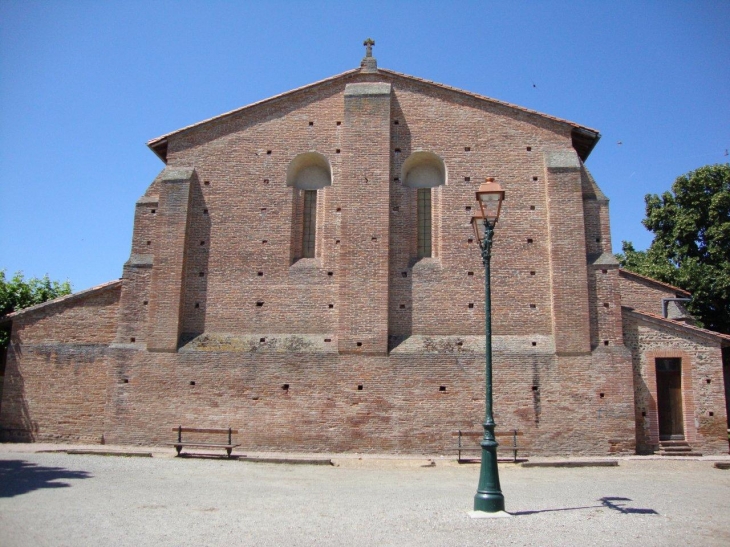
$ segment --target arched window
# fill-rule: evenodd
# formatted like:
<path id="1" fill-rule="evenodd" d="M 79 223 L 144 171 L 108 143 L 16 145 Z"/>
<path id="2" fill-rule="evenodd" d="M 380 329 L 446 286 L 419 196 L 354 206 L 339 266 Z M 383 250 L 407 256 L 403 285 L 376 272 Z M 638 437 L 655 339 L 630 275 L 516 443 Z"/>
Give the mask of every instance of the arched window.
<path id="1" fill-rule="evenodd" d="M 293 261 L 299 258 L 313 258 L 317 257 L 318 194 L 321 190 L 332 183 L 331 167 L 328 160 L 321 154 L 314 152 L 306 152 L 298 155 L 291 161 L 287 170 L 287 186 L 294 188 L 294 200 L 292 230 L 293 237 L 292 246 Z"/>
<path id="2" fill-rule="evenodd" d="M 405 186 L 416 189 L 417 257 L 421 258 L 433 256 L 434 241 L 433 230 L 434 207 L 432 205 L 433 189 L 446 184 L 447 176 L 446 166 L 441 158 L 432 152 L 419 151 L 411 154 L 404 162 L 402 168 L 402 179 Z"/>

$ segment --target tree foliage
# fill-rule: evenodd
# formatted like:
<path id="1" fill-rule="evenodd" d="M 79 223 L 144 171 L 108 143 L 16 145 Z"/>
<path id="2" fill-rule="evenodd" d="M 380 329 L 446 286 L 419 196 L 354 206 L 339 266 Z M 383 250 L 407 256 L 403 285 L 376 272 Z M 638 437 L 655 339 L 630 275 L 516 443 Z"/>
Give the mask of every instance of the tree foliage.
<path id="1" fill-rule="evenodd" d="M 71 293 L 72 289 L 69 281 L 60 282 L 51 280 L 47 275 L 42 278 L 32 278 L 25 280 L 22 272 L 16 272 L 12 278 L 6 279 L 5 270 L 0 270 L 0 317 L 13 312 Z M 9 339 L 9 332 L 5 329 L 0 328 L 0 351 L 7 346 Z"/>
<path id="2" fill-rule="evenodd" d="M 623 253 L 618 256 L 621 266 L 627 269 L 680 287 L 692 293 L 693 299 L 688 308 L 700 321 L 704 327 L 724 333 L 730 333 L 730 163 L 705 166 L 677 178 L 670 190 L 661 195 L 649 194 L 645 196 L 646 216 L 643 225 L 654 234 L 653 242 L 647 251 L 636 251 L 630 242 L 623 242 Z"/>

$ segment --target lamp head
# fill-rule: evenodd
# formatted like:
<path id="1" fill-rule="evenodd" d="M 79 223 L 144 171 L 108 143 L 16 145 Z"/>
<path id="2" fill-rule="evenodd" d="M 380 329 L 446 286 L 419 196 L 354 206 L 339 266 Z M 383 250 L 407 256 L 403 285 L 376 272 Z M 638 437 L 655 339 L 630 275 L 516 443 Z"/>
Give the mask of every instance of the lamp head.
<path id="1" fill-rule="evenodd" d="M 501 206 L 505 196 L 505 192 L 498 183 L 496 183 L 494 177 L 487 177 L 485 183 L 482 183 L 476 193 L 476 198 L 479 203 L 482 213 L 482 217 L 491 223 L 496 223 L 499 217 L 501 210 Z"/>

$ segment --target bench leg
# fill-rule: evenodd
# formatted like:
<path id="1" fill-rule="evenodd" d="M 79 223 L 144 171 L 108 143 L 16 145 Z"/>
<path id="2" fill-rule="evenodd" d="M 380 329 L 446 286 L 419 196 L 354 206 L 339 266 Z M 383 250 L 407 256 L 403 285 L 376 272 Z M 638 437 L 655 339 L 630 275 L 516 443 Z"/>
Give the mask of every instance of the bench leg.
<path id="1" fill-rule="evenodd" d="M 182 448 L 182 446 L 176 446 L 175 449 L 176 447 L 177 455 L 179 456 L 181 452 Z"/>
<path id="2" fill-rule="evenodd" d="M 226 448 L 227 456 L 229 458 L 231 457 L 232 449 L 233 448 Z"/>

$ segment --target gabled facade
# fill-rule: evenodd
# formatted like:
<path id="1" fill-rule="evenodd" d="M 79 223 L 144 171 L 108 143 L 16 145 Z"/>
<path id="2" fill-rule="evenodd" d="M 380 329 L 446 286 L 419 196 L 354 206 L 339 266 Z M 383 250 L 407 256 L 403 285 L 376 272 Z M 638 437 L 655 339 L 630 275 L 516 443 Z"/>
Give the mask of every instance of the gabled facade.
<path id="1" fill-rule="evenodd" d="M 169 443 L 171 426 L 236 427 L 247 450 L 450 452 L 455 430 L 479 430 L 484 408 L 484 270 L 470 230 L 475 190 L 486 175 L 495 177 L 507 195 L 496 231 L 492 263 L 495 405 L 497 430 L 519 429 L 530 454 L 599 454 L 659 451 L 658 380 L 656 359 L 678 359 L 683 381 L 679 400 L 692 450 L 727 452 L 725 395 L 721 353 L 729 338 L 663 317 L 662 298 L 684 297 L 685 292 L 621 271 L 611 253 L 608 201 L 583 164 L 601 135 L 592 129 L 498 101 L 380 68 L 366 55 L 360 68 L 165 135 L 148 144 L 166 165 L 136 205 L 132 250 L 121 280 L 73 297 L 10 315 L 13 329 L 0 414 L 5 437 L 155 444 Z"/>

